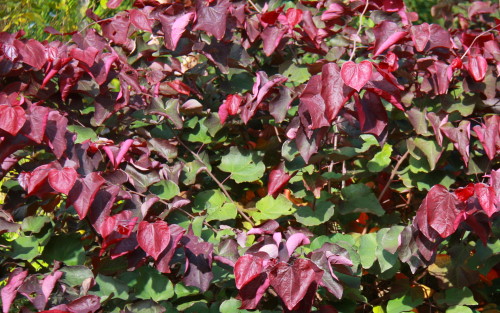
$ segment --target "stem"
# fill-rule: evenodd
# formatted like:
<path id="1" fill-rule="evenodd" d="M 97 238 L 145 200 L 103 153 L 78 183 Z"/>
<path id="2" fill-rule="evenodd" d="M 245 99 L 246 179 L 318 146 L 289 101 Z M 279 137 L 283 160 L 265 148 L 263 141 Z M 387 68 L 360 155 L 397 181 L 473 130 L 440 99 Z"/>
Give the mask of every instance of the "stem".
<path id="1" fill-rule="evenodd" d="M 243 211 L 236 203 L 232 198 L 226 189 L 223 185 L 213 174 L 208 168 L 207 164 L 193 151 L 183 142 L 178 138 L 179 143 L 194 156 L 194 158 L 204 166 L 204 171 L 212 178 L 232 204 L 234 204 L 237 209 L 238 213 L 248 222 L 249 222 L 252 227 L 256 225 L 253 222 Z"/>
<path id="2" fill-rule="evenodd" d="M 352 61 L 353 57 L 354 57 L 357 46 L 356 47 L 357 42 L 357 38 L 358 38 L 361 31 L 363 25 L 362 21 L 365 13 L 366 13 L 369 4 L 369 0 L 366 0 L 365 6 L 360 16 L 359 17 L 359 24 L 357 32 L 353 40 L 353 49 L 350 56 L 349 61 Z"/>
<path id="3" fill-rule="evenodd" d="M 484 35 L 494 30 L 498 27 L 500 26 L 500 24 L 499 24 L 483 32 L 474 38 L 471 44 L 470 45 L 461 57 L 461 59 L 465 59 L 464 58 L 468 53 L 473 46 L 477 39 L 478 39 Z"/>
<path id="4" fill-rule="evenodd" d="M 261 8 L 260 10 L 252 0 L 248 0 L 248 1 L 251 5 L 258 13 L 262 13 Z"/>
<path id="5" fill-rule="evenodd" d="M 410 152 L 409 153 L 409 149 L 398 161 L 392 171 L 390 177 L 388 181 L 384 187 L 378 198 L 379 203 L 380 201 L 389 187 L 396 173 L 403 162 L 408 156 Z"/>

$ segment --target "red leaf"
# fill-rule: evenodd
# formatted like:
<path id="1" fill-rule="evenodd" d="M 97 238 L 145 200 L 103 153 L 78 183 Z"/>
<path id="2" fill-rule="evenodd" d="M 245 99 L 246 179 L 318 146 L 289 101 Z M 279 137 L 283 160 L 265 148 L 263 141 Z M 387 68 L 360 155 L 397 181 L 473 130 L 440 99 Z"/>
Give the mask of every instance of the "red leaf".
<path id="1" fill-rule="evenodd" d="M 231 94 L 230 96 L 229 94 L 223 104 L 219 107 L 219 117 L 222 125 L 225 121 L 226 120 L 228 115 L 236 115 L 238 112 L 243 99 L 240 95 L 236 94 Z"/>
<path id="2" fill-rule="evenodd" d="M 271 24 L 271 25 L 275 24 L 276 20 L 277 20 L 280 13 L 278 10 L 274 10 L 276 11 L 271 11 L 263 13 L 260 18 L 261 20 L 261 22 L 263 22 L 267 24 Z"/>
<path id="3" fill-rule="evenodd" d="M 475 183 L 474 188 L 475 194 L 481 206 L 488 216 L 488 217 L 492 217 L 495 212 L 499 211 L 495 203 L 495 191 L 493 187 L 480 183 Z"/>
<path id="4" fill-rule="evenodd" d="M 149 223 L 144 221 L 139 224 L 137 238 L 139 245 L 147 254 L 151 256 L 156 260 L 157 260 L 159 256 L 165 249 L 168 245 L 171 237 L 169 228 L 167 223 L 163 221 L 157 221 L 153 223 Z"/>
<path id="5" fill-rule="evenodd" d="M 130 10 L 129 9 L 130 19 L 131 23 L 137 28 L 145 31 L 152 32 L 152 21 L 148 19 L 147 15 L 141 10 L 134 9 Z M 161 21 L 161 16 L 160 19 Z"/>
<path id="6" fill-rule="evenodd" d="M 500 146 L 500 131 L 499 133 L 500 125 L 500 115 L 490 115 L 484 117 L 484 124 L 474 126 L 473 129 L 476 133 L 489 159 L 492 160 L 496 157 L 497 153 L 497 146 Z"/>
<path id="7" fill-rule="evenodd" d="M 329 123 L 333 122 L 344 105 L 349 99 L 355 91 L 350 87 L 345 84 L 342 78 L 340 69 L 336 63 L 328 63 L 322 66 L 322 72 L 321 76 L 322 80 L 321 87 L 321 95 L 325 103 L 325 114 Z"/>
<path id="8" fill-rule="evenodd" d="M 119 7 L 123 0 L 109 0 L 106 4 L 107 8 L 112 9 L 117 9 L 115 8 Z"/>
<path id="9" fill-rule="evenodd" d="M 268 194 L 272 195 L 276 197 L 286 185 L 292 176 L 285 172 L 285 169 L 284 162 L 281 162 L 280 164 L 271 171 L 269 175 L 268 190 Z"/>
<path id="10" fill-rule="evenodd" d="M 211 5 L 207 6 L 201 1 L 196 1 L 196 13 L 197 19 L 196 24 L 193 29 L 194 31 L 198 30 L 202 30 L 214 36 L 217 40 L 221 40 L 224 36 L 226 29 L 226 21 L 227 17 L 228 9 L 231 4 L 228 0 L 218 0 L 216 5 Z"/>
<path id="11" fill-rule="evenodd" d="M 48 174 L 48 181 L 50 185 L 55 191 L 68 195 L 70 191 L 75 183 L 78 175 L 75 169 L 70 167 L 66 167 L 59 170 L 55 168 L 50 170 Z"/>
<path id="12" fill-rule="evenodd" d="M 342 66 L 341 72 L 341 76 L 345 84 L 359 92 L 368 81 L 372 74 L 372 65 L 370 61 L 365 60 L 358 64 L 354 63 L 355 62 L 349 61 L 345 62 Z"/>
<path id="13" fill-rule="evenodd" d="M 331 3 L 326 11 L 323 12 L 321 16 L 321 20 L 324 21 L 334 20 L 343 16 L 345 10 L 343 6 L 341 4 L 337 3 Z"/>
<path id="14" fill-rule="evenodd" d="M 292 28 L 296 25 L 302 20 L 302 16 L 303 14 L 302 10 L 293 8 L 289 8 L 286 13 L 287 20 L 290 27 Z"/>
<path id="15" fill-rule="evenodd" d="M 305 88 L 300 96 L 299 115 L 303 120 L 307 118 L 310 129 L 316 129 L 330 125 L 326 119 L 325 114 L 326 105 L 324 100 L 321 95 L 322 87 L 322 79 L 321 75 L 315 75 L 309 79 Z M 304 113 L 308 112 L 308 116 Z"/>
<path id="16" fill-rule="evenodd" d="M 21 130 L 22 134 L 39 144 L 42 142 L 46 127 L 49 112 L 49 108 L 42 106 L 34 105 L 30 106 L 27 112 L 27 120 Z"/>
<path id="17" fill-rule="evenodd" d="M 464 203 L 472 196 L 474 195 L 474 184 L 470 183 L 465 187 L 459 188 L 455 190 L 455 194 L 460 201 Z"/>
<path id="18" fill-rule="evenodd" d="M 70 51 L 70 56 L 76 59 L 77 60 L 82 62 L 86 64 L 90 67 L 94 64 L 95 58 L 98 54 L 99 50 L 91 46 L 84 50 L 78 49 L 80 48 L 75 48 Z"/>
<path id="19" fill-rule="evenodd" d="M 234 269 L 235 281 L 237 289 L 242 289 L 244 286 L 255 278 L 260 274 L 265 271 L 264 259 L 251 255 L 244 255 L 239 258 L 235 264 Z"/>
<path id="20" fill-rule="evenodd" d="M 476 55 L 478 56 L 471 56 L 468 61 L 467 66 L 468 71 L 475 81 L 479 82 L 484 80 L 486 73 L 488 67 L 486 59 L 482 56 L 480 55 Z"/>
<path id="21" fill-rule="evenodd" d="M 12 303 L 16 297 L 17 291 L 21 285 L 28 274 L 27 270 L 23 271 L 21 268 L 17 268 L 10 273 L 7 284 L 0 291 L 2 303 L 3 312 L 9 312 Z"/>
<path id="22" fill-rule="evenodd" d="M 186 84 L 179 80 L 176 80 L 174 81 L 167 82 L 167 85 L 174 89 L 177 92 L 181 94 L 188 95 L 189 97 L 191 90 Z"/>
<path id="23" fill-rule="evenodd" d="M 185 231 L 183 228 L 175 224 L 169 226 L 170 235 L 170 239 L 169 244 L 165 250 L 161 253 L 155 263 L 155 266 L 157 270 L 163 273 L 170 273 L 170 262 L 175 252 L 175 250 Z"/>
<path id="24" fill-rule="evenodd" d="M 179 41 L 187 26 L 194 16 L 194 12 L 189 12 L 185 14 L 180 14 L 173 16 L 169 16 L 162 14 L 158 16 L 160 20 L 164 34 L 164 43 L 166 48 L 171 50 L 175 50 Z"/>
<path id="25" fill-rule="evenodd" d="M 358 114 L 358 118 L 360 125 L 361 131 L 364 133 L 369 133 L 373 134 L 378 137 L 383 133 L 388 124 L 388 118 L 387 113 L 379 97 L 375 94 L 367 90 L 363 96 L 364 97 L 360 100 L 358 95 L 356 93 L 355 98 L 356 111 Z"/>
<path id="26" fill-rule="evenodd" d="M 430 227 L 438 233 L 443 239 L 454 233 L 456 229 L 455 220 L 459 217 L 460 211 L 457 207 L 460 202 L 454 193 L 450 193 L 443 185 L 435 185 L 430 190 L 417 211 L 417 223 L 418 229 L 428 237 L 432 242 L 434 238 L 429 238 L 428 233 L 426 234 L 424 230 L 425 228 Z"/>
<path id="27" fill-rule="evenodd" d="M 31 172 L 26 173 L 27 181 L 28 179 L 27 184 L 25 189 L 27 189 L 27 193 L 28 195 L 32 195 L 38 192 L 43 186 L 46 182 L 46 181 L 48 174 L 53 167 L 53 165 L 51 164 L 46 164 L 36 168 L 36 169 Z"/>
<path id="28" fill-rule="evenodd" d="M 278 46 L 281 40 L 286 33 L 286 28 L 282 28 L 275 26 L 269 26 L 264 29 L 264 30 L 260 35 L 263 40 L 263 47 L 264 53 L 268 56 L 270 56 L 275 50 Z"/>
<path id="29" fill-rule="evenodd" d="M 14 41 L 14 45 L 20 53 L 22 57 L 22 61 L 27 64 L 32 66 L 37 69 L 41 69 L 45 65 L 46 61 L 45 50 L 44 46 L 39 42 L 33 39 L 31 39 L 25 44 L 18 40 Z"/>
<path id="30" fill-rule="evenodd" d="M 293 310 L 296 305 L 305 297 L 311 284 L 319 284 L 323 275 L 323 270 L 319 269 L 314 263 L 309 260 L 299 258 L 294 261 L 293 265 L 290 265 L 284 262 L 280 262 L 273 268 L 269 274 L 271 287 L 273 287 L 284 303 L 289 310 Z"/>
<path id="31" fill-rule="evenodd" d="M 374 52 L 374 57 L 380 54 L 390 47 L 403 38 L 407 35 L 407 31 L 402 31 L 396 23 L 388 21 L 384 21 L 373 28 L 373 32 L 375 37 Z"/>
<path id="32" fill-rule="evenodd" d="M 418 52 L 422 52 L 425 49 L 430 38 L 430 28 L 429 24 L 425 23 L 424 23 L 420 25 L 414 25 L 410 28 L 410 32 L 415 48 Z"/>
<path id="33" fill-rule="evenodd" d="M 76 182 L 71 190 L 68 195 L 67 201 L 67 205 L 73 205 L 79 216 L 81 221 L 87 215 L 89 208 L 101 186 L 105 181 L 97 172 L 91 172 L 84 178 L 79 178 Z"/>
<path id="34" fill-rule="evenodd" d="M 466 166 L 468 166 L 469 154 L 470 127 L 470 122 L 466 120 L 460 121 L 460 125 L 456 128 L 448 124 L 440 128 L 444 134 L 454 143 L 454 147 L 459 151 Z"/>
<path id="35" fill-rule="evenodd" d="M 24 110 L 21 106 L 0 105 L 0 129 L 1 129 L 15 136 L 23 126 L 26 121 L 26 115 Z"/>
<path id="36" fill-rule="evenodd" d="M 93 295 L 88 295 L 79 298 L 75 300 L 68 304 L 67 303 L 67 307 L 71 312 L 76 313 L 93 313 L 95 312 L 101 307 L 100 302 L 100 297 Z"/>

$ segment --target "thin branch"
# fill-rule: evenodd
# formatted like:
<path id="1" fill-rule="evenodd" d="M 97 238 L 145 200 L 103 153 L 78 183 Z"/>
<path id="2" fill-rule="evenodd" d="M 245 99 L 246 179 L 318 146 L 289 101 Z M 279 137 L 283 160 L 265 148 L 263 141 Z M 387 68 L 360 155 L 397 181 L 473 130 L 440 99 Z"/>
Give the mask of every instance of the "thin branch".
<path id="1" fill-rule="evenodd" d="M 251 5 L 258 13 L 262 13 L 261 8 L 260 10 L 252 0 L 248 0 L 248 1 Z"/>
<path id="2" fill-rule="evenodd" d="M 410 152 L 409 153 L 409 149 L 398 161 L 392 171 L 389 179 L 383 189 L 378 198 L 379 203 L 380 201 L 389 187 L 396 173 L 403 162 L 408 156 Z"/>
<path id="3" fill-rule="evenodd" d="M 461 59 L 465 59 L 464 58 L 468 53 L 473 46 L 477 39 L 478 39 L 488 33 L 494 30 L 498 27 L 500 26 L 500 24 L 497 25 L 483 32 L 474 38 L 472 42 L 464 53 L 461 57 Z"/>
<path id="4" fill-rule="evenodd" d="M 255 226 L 255 225 L 248 215 L 246 215 L 243 211 L 236 203 L 232 198 L 226 189 L 223 185 L 213 174 L 208 168 L 208 165 L 193 151 L 183 142 L 178 137 L 178 142 L 187 150 L 194 156 L 194 158 L 204 166 L 204 171 L 212 178 L 232 204 L 234 204 L 237 209 L 238 213 L 248 222 L 249 222 L 251 226 Z"/>
<path id="5" fill-rule="evenodd" d="M 366 0 L 366 3 L 364 8 L 360 16 L 359 17 L 359 24 L 357 32 L 354 38 L 353 39 L 353 49 L 350 56 L 349 61 L 352 61 L 353 57 L 354 57 L 357 46 L 356 47 L 357 42 L 357 38 L 359 38 L 359 35 L 361 31 L 363 25 L 362 21 L 363 21 L 364 14 L 366 13 L 369 3 L 369 0 Z"/>

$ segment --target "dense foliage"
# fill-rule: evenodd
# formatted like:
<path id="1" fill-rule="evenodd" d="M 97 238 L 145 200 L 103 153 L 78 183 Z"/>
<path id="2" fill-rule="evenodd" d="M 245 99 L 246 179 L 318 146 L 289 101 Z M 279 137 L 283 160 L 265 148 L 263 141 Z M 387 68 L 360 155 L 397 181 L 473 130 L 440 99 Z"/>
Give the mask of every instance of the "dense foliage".
<path id="1" fill-rule="evenodd" d="M 91 23 L 79 32 L 64 35 L 48 30 L 60 40 L 40 42 L 19 33 L 0 33 L 0 151 L 1 201 L 0 216 L 3 312 L 246 312 L 253 309 L 262 312 L 473 312 L 494 310 L 500 260 L 499 221 L 500 173 L 498 162 L 500 118 L 498 114 L 500 62 L 498 4 L 477 1 L 458 8 L 438 7 L 451 28 L 419 22 L 417 13 L 409 12 L 402 0 L 330 1 L 246 1 L 212 0 L 178 1 L 136 0 L 134 8 L 105 19 L 87 10 Z M 116 8 L 122 1 L 108 1 Z"/>

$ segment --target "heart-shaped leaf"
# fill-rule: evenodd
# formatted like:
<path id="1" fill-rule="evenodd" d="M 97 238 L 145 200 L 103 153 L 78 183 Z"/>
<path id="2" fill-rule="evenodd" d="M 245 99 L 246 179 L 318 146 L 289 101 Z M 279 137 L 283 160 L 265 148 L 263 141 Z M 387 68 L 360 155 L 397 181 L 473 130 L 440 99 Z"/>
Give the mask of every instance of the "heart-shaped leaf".
<path id="1" fill-rule="evenodd" d="M 48 181 L 50 185 L 55 191 L 68 195 L 70 191 L 75 183 L 78 175 L 75 169 L 70 167 L 66 167 L 62 169 L 51 169 L 48 174 Z"/>
<path id="2" fill-rule="evenodd" d="M 240 257 L 235 264 L 234 271 L 236 287 L 240 289 L 264 271 L 264 259 L 251 255 L 245 255 Z"/>
<path id="3" fill-rule="evenodd" d="M 137 238 L 139 245 L 147 254 L 151 256 L 157 261 L 158 257 L 168 245 L 170 241 L 170 231 L 167 223 L 163 221 L 156 221 L 155 223 L 151 223 L 144 221 L 139 224 Z"/>
<path id="4" fill-rule="evenodd" d="M 15 136 L 23 126 L 26 121 L 26 115 L 24 110 L 21 106 L 0 105 L 0 129 L 1 129 Z"/>
<path id="5" fill-rule="evenodd" d="M 341 76 L 345 84 L 359 92 L 369 80 L 372 74 L 372 65 L 370 61 L 365 60 L 358 64 L 354 63 L 355 62 L 349 61 L 344 63 L 341 69 Z"/>
<path id="6" fill-rule="evenodd" d="M 480 55 L 476 55 L 478 56 L 472 56 L 469 58 L 468 65 L 467 67 L 468 71 L 473 78 L 474 80 L 479 82 L 484 80 L 486 74 L 487 68 L 488 67 L 486 59 L 482 56 Z"/>

